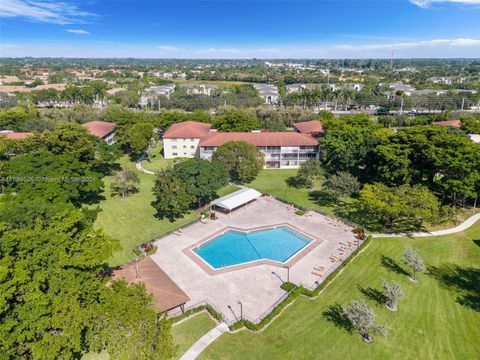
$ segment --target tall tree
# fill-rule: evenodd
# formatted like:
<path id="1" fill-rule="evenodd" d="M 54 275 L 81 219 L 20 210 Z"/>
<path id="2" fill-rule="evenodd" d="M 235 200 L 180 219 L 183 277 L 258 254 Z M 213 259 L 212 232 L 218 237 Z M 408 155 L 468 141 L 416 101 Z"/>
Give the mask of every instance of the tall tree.
<path id="1" fill-rule="evenodd" d="M 228 183 L 228 174 L 220 163 L 215 161 L 210 162 L 206 160 L 193 158 L 179 163 L 174 166 L 174 174 L 187 185 L 187 192 L 191 195 L 196 206 L 199 207 L 208 203 L 217 196 L 217 191 Z"/>
<path id="2" fill-rule="evenodd" d="M 404 298 L 404 293 L 402 289 L 398 283 L 394 281 L 390 283 L 382 279 L 382 292 L 386 300 L 386 307 L 392 311 L 396 311 L 398 307 L 398 302 Z"/>
<path id="3" fill-rule="evenodd" d="M 181 217 L 189 211 L 193 198 L 187 191 L 187 185 L 175 175 L 173 169 L 167 168 L 158 172 L 156 182 L 153 191 L 156 199 L 152 202 L 152 206 L 157 210 L 157 216 L 160 218 L 167 218 L 172 222 L 176 219 Z"/>
<path id="4" fill-rule="evenodd" d="M 228 172 L 231 180 L 240 184 L 252 181 L 263 167 L 263 156 L 253 144 L 241 141 L 232 141 L 226 143 L 218 148 L 212 157 L 212 161 L 218 161 Z"/>
<path id="5" fill-rule="evenodd" d="M 371 335 L 376 332 L 386 335 L 386 328 L 375 325 L 375 316 L 373 310 L 366 304 L 364 300 L 352 300 L 351 302 L 343 311 L 345 315 L 349 320 L 354 328 L 359 332 L 362 337 L 362 340 L 369 343 L 373 342 Z"/>

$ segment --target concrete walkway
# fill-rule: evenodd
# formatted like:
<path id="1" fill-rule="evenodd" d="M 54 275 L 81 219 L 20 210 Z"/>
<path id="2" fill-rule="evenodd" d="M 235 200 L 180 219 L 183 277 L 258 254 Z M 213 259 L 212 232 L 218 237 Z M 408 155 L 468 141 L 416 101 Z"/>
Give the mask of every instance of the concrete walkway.
<path id="1" fill-rule="evenodd" d="M 220 336 L 225 332 L 229 330 L 228 326 L 224 323 L 218 324 L 218 326 L 211 330 L 201 338 L 192 346 L 188 349 L 186 353 L 179 360 L 193 360 L 197 358 L 203 350 L 204 350 L 213 342 Z"/>
<path id="2" fill-rule="evenodd" d="M 140 158 L 136 163 L 136 168 L 140 171 L 147 174 L 154 175 L 155 175 L 155 173 L 151 171 L 144 168 L 143 168 L 142 164 L 143 158 Z"/>
<path id="3" fill-rule="evenodd" d="M 404 237 L 417 237 L 438 236 L 452 234 L 456 233 L 461 232 L 467 229 L 480 219 L 480 213 L 478 213 L 473 215 L 458 226 L 448 229 L 441 230 L 429 232 L 417 232 L 413 233 L 393 234 L 372 234 L 372 238 L 381 238 Z"/>

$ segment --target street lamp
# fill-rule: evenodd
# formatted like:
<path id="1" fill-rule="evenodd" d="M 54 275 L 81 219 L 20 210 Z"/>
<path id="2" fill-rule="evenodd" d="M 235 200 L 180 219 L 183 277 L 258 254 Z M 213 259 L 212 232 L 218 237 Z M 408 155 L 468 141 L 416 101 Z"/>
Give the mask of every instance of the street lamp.
<path id="1" fill-rule="evenodd" d="M 284 268 L 287 269 L 287 280 L 288 284 L 290 282 L 289 279 L 290 281 L 289 273 L 290 267 L 287 265 L 283 265 Z"/>
<path id="2" fill-rule="evenodd" d="M 241 301 L 239 299 L 237 302 L 240 306 L 240 319 L 243 320 L 243 305 Z"/>

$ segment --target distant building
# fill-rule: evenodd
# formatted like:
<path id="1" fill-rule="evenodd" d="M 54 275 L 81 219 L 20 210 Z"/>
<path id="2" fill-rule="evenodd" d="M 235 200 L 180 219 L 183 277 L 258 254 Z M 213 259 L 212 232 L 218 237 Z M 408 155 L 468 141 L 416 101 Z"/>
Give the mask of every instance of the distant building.
<path id="1" fill-rule="evenodd" d="M 441 121 L 433 122 L 432 125 L 446 126 L 447 127 L 461 128 L 462 124 L 460 120 L 450 120 L 448 121 Z"/>
<path id="2" fill-rule="evenodd" d="M 278 89 L 275 85 L 267 84 L 255 84 L 254 87 L 258 92 L 260 97 L 264 98 L 265 104 L 271 105 L 275 105 L 278 104 L 279 100 L 279 94 Z"/>
<path id="3" fill-rule="evenodd" d="M 23 139 L 29 136 L 33 135 L 33 133 L 29 132 L 16 132 L 12 130 L 0 130 L 0 136 L 3 136 L 8 139 L 13 140 L 18 140 Z"/>
<path id="4" fill-rule="evenodd" d="M 210 124 L 191 121 L 174 124 L 164 134 L 163 138 L 164 158 L 189 157 L 194 157 L 211 160 L 212 155 L 218 147 L 230 141 L 244 141 L 253 144 L 263 153 L 265 160 L 265 166 L 273 168 L 296 168 L 303 162 L 311 158 L 317 158 L 319 153 L 319 145 L 318 141 L 308 134 L 293 132 L 240 132 L 222 133 L 212 129 Z"/>
<path id="5" fill-rule="evenodd" d="M 213 91 L 218 90 L 218 86 L 207 84 L 181 84 L 180 87 L 185 89 L 188 94 L 201 94 L 211 96 Z"/>
<path id="6" fill-rule="evenodd" d="M 100 121 L 92 121 L 80 125 L 87 129 L 90 134 L 97 137 L 105 140 L 108 145 L 112 145 L 116 142 L 114 138 L 115 134 L 114 131 L 116 124 L 108 122 Z"/>
<path id="7" fill-rule="evenodd" d="M 467 136 L 469 137 L 472 142 L 476 143 L 480 143 L 480 134 L 468 134 Z"/>
<path id="8" fill-rule="evenodd" d="M 142 93 L 140 97 L 139 105 L 144 107 L 145 106 L 149 106 L 156 105 L 158 100 L 160 96 L 165 96 L 163 97 L 169 98 L 171 93 L 175 92 L 175 84 L 169 84 L 167 85 L 153 86 L 145 89 Z"/>
<path id="9" fill-rule="evenodd" d="M 310 135 L 315 138 L 318 138 L 324 135 L 324 131 L 322 123 L 318 120 L 313 120 L 311 121 L 302 122 L 294 123 L 293 125 L 294 129 L 296 132 Z"/>

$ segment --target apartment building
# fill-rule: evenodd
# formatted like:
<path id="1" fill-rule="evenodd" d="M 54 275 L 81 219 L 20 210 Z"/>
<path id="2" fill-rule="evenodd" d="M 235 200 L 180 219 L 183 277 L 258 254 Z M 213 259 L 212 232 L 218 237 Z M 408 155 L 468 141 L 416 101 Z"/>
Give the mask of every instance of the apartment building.
<path id="1" fill-rule="evenodd" d="M 296 132 L 240 132 L 222 133 L 210 128 L 210 124 L 189 121 L 173 125 L 163 136 L 164 146 L 164 154 L 165 158 L 185 157 L 196 157 L 207 160 L 211 160 L 213 154 L 219 146 L 231 141 L 244 141 L 253 144 L 263 153 L 265 161 L 265 167 L 270 168 L 296 168 L 303 162 L 312 158 L 318 158 L 319 154 L 319 142 L 310 135 Z"/>

